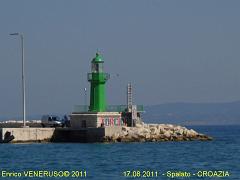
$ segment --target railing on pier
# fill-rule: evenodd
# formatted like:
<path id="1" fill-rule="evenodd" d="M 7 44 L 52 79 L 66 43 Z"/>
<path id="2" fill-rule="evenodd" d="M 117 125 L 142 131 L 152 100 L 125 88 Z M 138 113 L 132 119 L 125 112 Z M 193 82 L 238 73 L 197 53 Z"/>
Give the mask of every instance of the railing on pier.
<path id="1" fill-rule="evenodd" d="M 127 107 L 128 109 L 127 105 L 109 105 L 108 107 L 107 105 L 106 112 L 123 112 L 127 111 Z M 89 108 L 89 106 L 87 105 L 75 105 L 74 108 L 73 112 L 88 112 Z M 143 112 L 144 110 L 144 109 L 143 105 L 137 105 L 137 112 Z"/>

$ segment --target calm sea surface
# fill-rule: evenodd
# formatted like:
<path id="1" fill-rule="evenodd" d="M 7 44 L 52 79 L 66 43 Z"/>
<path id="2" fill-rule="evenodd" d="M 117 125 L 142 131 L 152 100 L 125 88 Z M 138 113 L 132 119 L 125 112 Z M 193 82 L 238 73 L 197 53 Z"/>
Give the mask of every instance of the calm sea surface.
<path id="1" fill-rule="evenodd" d="M 220 178 L 200 178 L 196 175 L 189 178 L 171 178 L 174 179 L 240 179 L 240 126 L 194 126 L 193 128 L 199 132 L 207 134 L 215 138 L 213 141 L 201 142 L 197 141 L 185 142 L 172 142 L 150 143 L 123 143 L 103 144 L 99 143 L 91 144 L 51 143 L 43 144 L 0 144 L 0 162 L 1 174 L 3 171 L 10 172 L 18 172 L 22 173 L 28 171 L 40 170 L 53 171 L 68 171 L 71 177 L 75 171 L 86 171 L 88 178 L 74 178 L 77 179 L 134 179 L 124 177 L 124 171 L 131 170 L 130 175 L 136 175 L 137 170 L 141 172 L 141 176 L 148 171 L 152 173 L 153 179 L 168 179 L 167 174 L 168 171 L 174 172 L 181 171 L 195 174 L 199 171 L 212 171 L 216 170 L 227 171 L 230 173 L 230 177 Z M 141 177 L 136 179 L 150 179 Z M 70 177 L 59 179 L 72 179 Z M 10 179 L 18 179 L 13 177 Z M 21 178 L 26 180 L 26 177 Z"/>

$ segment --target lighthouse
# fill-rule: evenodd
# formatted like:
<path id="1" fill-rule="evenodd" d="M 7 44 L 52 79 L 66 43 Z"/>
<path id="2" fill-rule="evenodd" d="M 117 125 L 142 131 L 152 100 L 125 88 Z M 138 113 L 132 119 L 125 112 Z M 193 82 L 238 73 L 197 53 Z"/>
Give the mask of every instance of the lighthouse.
<path id="1" fill-rule="evenodd" d="M 70 116 L 70 120 L 71 128 L 76 130 L 77 129 L 87 129 L 92 136 L 100 136 L 95 133 L 103 133 L 106 135 L 111 132 L 121 131 L 121 127 L 126 125 L 133 126 L 133 120 L 137 119 L 139 114 L 139 106 L 132 105 L 131 96 L 128 96 L 128 105 L 107 105 L 106 98 L 105 86 L 110 77 L 109 73 L 105 73 L 103 68 L 104 62 L 102 56 L 97 52 L 95 56 L 91 61 L 91 72 L 87 74 L 87 78 L 90 83 L 90 103 L 88 107 L 80 105 L 75 105 L 74 110 Z M 130 95 L 132 93 L 129 91 Z M 97 129 L 100 128 L 100 130 Z"/>
<path id="2" fill-rule="evenodd" d="M 104 61 L 102 57 L 99 53 L 96 53 L 95 57 L 91 60 L 91 72 L 87 74 L 87 78 L 90 83 L 90 103 L 87 110 L 80 105 L 75 106 L 74 111 L 70 116 L 70 120 L 71 126 L 74 129 L 89 128 L 109 127 L 114 126 L 120 126 L 122 125 L 121 116 L 121 112 L 119 111 L 113 111 L 117 108 L 113 109 L 112 109 L 107 106 L 106 99 L 105 87 L 106 83 L 110 77 L 110 74 L 104 72 L 104 67 L 103 69 Z"/>
<path id="3" fill-rule="evenodd" d="M 104 62 L 102 58 L 99 53 L 96 53 L 96 56 L 92 59 L 91 64 L 91 73 L 88 73 L 88 81 L 89 81 L 91 85 L 90 96 L 90 102 L 89 111 L 92 112 L 105 112 L 106 110 L 106 101 L 105 84 L 110 77 L 110 75 L 109 74 L 104 72 L 103 66 Z"/>

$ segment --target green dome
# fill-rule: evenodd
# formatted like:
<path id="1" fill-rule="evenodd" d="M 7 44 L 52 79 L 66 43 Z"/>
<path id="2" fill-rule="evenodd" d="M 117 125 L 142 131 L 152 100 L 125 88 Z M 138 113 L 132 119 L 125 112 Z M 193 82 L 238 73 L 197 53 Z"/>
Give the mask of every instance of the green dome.
<path id="1" fill-rule="evenodd" d="M 101 56 L 101 54 L 100 56 L 97 52 L 95 58 L 93 58 L 92 63 L 103 63 L 104 62 Z"/>

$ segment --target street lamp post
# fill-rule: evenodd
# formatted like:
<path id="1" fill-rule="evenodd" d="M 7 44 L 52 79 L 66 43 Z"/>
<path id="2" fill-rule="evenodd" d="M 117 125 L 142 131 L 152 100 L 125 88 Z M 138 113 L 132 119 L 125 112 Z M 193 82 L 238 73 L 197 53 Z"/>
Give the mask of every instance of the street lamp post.
<path id="1" fill-rule="evenodd" d="M 9 35 L 11 35 L 20 36 L 21 40 L 21 44 L 22 56 L 22 95 L 23 107 L 22 111 L 23 109 L 23 127 L 27 127 L 26 124 L 26 104 L 25 89 L 25 70 L 24 59 L 25 61 L 24 57 L 25 59 L 24 54 L 24 38 L 23 34 L 19 33 L 13 33 Z"/>

